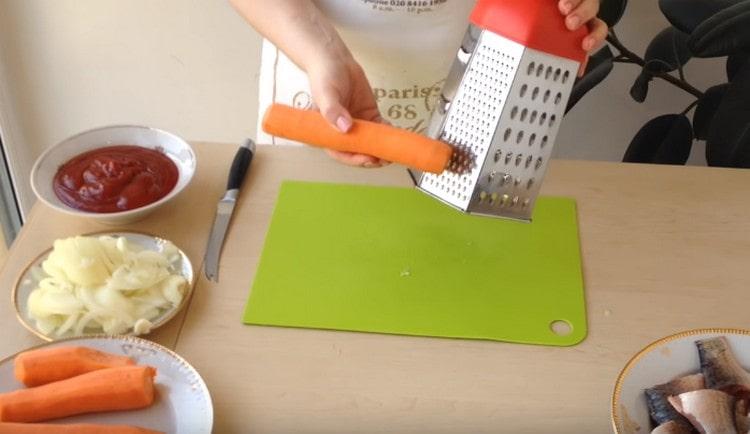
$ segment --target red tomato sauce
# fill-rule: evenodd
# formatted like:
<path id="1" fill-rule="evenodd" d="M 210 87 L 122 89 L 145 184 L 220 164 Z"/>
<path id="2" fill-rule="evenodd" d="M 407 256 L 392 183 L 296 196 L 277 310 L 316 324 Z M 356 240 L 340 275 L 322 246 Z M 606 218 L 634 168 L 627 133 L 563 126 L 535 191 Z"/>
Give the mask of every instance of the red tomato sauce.
<path id="1" fill-rule="evenodd" d="M 167 195 L 176 185 L 179 174 L 176 164 L 161 151 L 130 145 L 120 145 L 97 149 L 78 155 L 61 166 L 54 177 L 53 188 L 58 198 L 67 205 L 78 210 L 99 213 L 110 213 L 135 209 L 155 202 Z"/>

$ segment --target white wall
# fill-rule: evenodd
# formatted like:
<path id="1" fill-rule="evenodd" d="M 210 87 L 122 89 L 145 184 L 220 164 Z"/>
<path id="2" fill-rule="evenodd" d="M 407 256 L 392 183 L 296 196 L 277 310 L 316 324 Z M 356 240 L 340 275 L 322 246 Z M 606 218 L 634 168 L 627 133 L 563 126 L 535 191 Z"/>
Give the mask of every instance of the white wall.
<path id="1" fill-rule="evenodd" d="M 259 57 L 259 39 L 224 0 L 0 0 L 0 121 L 4 136 L 18 150 L 21 175 L 41 150 L 76 132 L 105 124 L 128 123 L 152 125 L 178 133 L 188 139 L 236 143 L 246 136 L 253 136 L 257 114 L 257 61 Z M 646 104 L 640 105 L 629 99 L 628 90 L 637 72 L 632 66 L 620 65 L 604 85 L 593 92 L 572 112 L 562 128 L 557 150 L 559 157 L 619 160 L 634 133 L 647 119 L 660 114 L 682 110 L 690 101 L 686 94 L 663 83 L 656 83 Z M 620 37 L 634 50 L 642 53 L 650 38 L 667 24 L 657 10 L 656 0 L 633 0 L 619 29 Z M 723 78 L 723 65 L 708 61 L 699 61 L 689 67 L 687 73 L 700 89 Z M 699 149 L 693 161 L 703 162 Z"/>
<path id="2" fill-rule="evenodd" d="M 76 132 L 107 124 L 144 124 L 172 131 L 189 139 L 238 143 L 245 136 L 254 135 L 257 92 L 257 62 L 261 41 L 224 0 L 0 0 L 0 39 L 4 41 L 2 57 L 6 72 L 1 78 L 13 93 L 2 100 L 2 112 L 15 112 L 17 142 L 11 145 L 29 150 L 34 157 L 47 147 Z"/>

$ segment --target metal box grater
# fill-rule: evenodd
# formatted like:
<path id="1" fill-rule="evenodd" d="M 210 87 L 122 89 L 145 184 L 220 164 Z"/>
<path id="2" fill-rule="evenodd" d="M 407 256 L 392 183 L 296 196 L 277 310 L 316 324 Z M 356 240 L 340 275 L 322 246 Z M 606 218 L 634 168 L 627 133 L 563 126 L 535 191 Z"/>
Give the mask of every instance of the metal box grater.
<path id="1" fill-rule="evenodd" d="M 583 34 L 566 30 L 555 0 L 480 0 L 472 14 L 471 22 L 462 42 L 427 130 L 428 136 L 452 144 L 455 155 L 451 167 L 440 175 L 426 173 L 418 175 L 418 188 L 440 200 L 467 213 L 530 221 L 533 209 L 575 78 L 585 54 L 580 47 Z"/>

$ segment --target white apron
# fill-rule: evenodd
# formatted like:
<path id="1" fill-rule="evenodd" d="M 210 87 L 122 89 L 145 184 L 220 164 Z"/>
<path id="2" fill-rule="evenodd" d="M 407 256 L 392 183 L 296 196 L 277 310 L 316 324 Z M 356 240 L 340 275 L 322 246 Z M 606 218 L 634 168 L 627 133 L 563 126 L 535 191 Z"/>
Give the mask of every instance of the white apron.
<path id="1" fill-rule="evenodd" d="M 315 0 L 316 4 L 332 22 L 358 62 L 362 65 L 369 80 L 382 115 L 390 124 L 417 132 L 423 132 L 468 23 L 468 17 L 476 0 Z M 259 110 L 258 139 L 259 143 L 288 144 L 292 142 L 269 136 L 259 128 L 264 111 L 273 101 L 304 109 L 311 108 L 312 100 L 306 75 L 272 44 L 264 40 L 263 45 L 259 87 Z"/>

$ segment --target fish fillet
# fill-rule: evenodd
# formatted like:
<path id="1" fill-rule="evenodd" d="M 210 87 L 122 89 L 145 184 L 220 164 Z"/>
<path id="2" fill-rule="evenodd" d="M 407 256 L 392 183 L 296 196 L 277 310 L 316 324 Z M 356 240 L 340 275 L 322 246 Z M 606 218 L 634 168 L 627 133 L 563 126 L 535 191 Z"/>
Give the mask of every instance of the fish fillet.
<path id="1" fill-rule="evenodd" d="M 680 414 L 684 415 L 701 434 L 738 434 L 735 425 L 735 400 L 733 396 L 718 390 L 705 389 L 683 393 L 677 396 L 669 396 L 669 401 Z"/>

